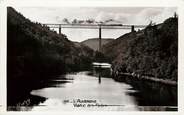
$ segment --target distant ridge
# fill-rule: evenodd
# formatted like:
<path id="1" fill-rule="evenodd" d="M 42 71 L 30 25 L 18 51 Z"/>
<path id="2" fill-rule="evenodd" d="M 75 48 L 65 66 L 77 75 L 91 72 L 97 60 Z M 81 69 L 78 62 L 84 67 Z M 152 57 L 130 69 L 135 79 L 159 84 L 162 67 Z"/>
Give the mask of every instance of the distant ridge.
<path id="1" fill-rule="evenodd" d="M 88 39 L 84 41 L 80 42 L 83 44 L 89 47 L 95 51 L 97 51 L 99 48 L 99 38 L 92 38 Z M 102 46 L 114 40 L 115 39 L 109 38 L 102 38 L 101 42 L 102 44 Z"/>

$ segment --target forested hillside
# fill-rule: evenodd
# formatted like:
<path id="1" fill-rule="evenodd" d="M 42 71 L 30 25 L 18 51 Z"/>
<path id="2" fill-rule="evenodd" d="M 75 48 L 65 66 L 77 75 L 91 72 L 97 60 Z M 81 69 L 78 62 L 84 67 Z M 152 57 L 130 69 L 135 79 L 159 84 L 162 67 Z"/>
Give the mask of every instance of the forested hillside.
<path id="1" fill-rule="evenodd" d="M 36 81 L 46 79 L 54 75 L 58 75 L 62 74 L 66 72 L 82 70 L 87 69 L 91 63 L 93 59 L 93 50 L 87 47 L 82 45 L 78 46 L 72 42 L 68 40 L 66 36 L 62 34 L 60 35 L 55 32 L 50 30 L 49 28 L 38 23 L 34 23 L 24 17 L 24 16 L 17 12 L 13 8 L 9 7 L 7 9 L 8 16 L 7 19 L 7 63 L 8 95 L 10 99 L 8 104 L 12 104 L 11 100 L 16 101 L 19 99 L 12 99 L 15 98 L 21 98 L 21 93 L 25 92 L 30 89 L 31 91 L 32 86 L 37 87 Z M 19 96 L 11 97 L 16 94 Z M 25 87 L 25 89 L 21 89 Z M 20 94 L 19 89 L 21 92 Z"/>
<path id="2" fill-rule="evenodd" d="M 12 8 L 8 8 L 8 29 L 7 33 L 8 37 L 8 64 L 10 64 L 11 65 L 7 67 L 10 72 L 7 73 L 12 73 L 12 75 L 20 76 L 24 74 L 26 74 L 21 72 L 26 72 L 30 74 L 36 73 L 37 74 L 54 74 L 63 72 L 67 70 L 76 69 L 72 67 L 76 65 L 76 63 L 86 60 L 82 58 L 87 58 L 91 59 L 91 55 L 94 54 L 92 50 L 86 47 L 81 45 L 80 47 L 75 45 L 67 39 L 67 38 L 64 34 L 59 35 L 55 32 L 54 31 L 50 31 L 48 27 L 45 27 L 40 24 L 36 23 L 33 23 L 29 20 L 24 17 L 13 9 Z"/>
<path id="3" fill-rule="evenodd" d="M 176 17 L 171 17 L 163 22 L 162 24 L 155 25 L 151 24 L 149 25 L 143 30 L 136 32 L 134 32 L 128 33 L 107 44 L 103 46 L 103 53 L 108 56 L 111 60 L 113 65 L 113 70 L 116 71 L 121 72 L 136 73 L 142 75 L 154 76 L 155 77 L 174 80 L 177 80 L 178 62 L 178 18 Z"/>

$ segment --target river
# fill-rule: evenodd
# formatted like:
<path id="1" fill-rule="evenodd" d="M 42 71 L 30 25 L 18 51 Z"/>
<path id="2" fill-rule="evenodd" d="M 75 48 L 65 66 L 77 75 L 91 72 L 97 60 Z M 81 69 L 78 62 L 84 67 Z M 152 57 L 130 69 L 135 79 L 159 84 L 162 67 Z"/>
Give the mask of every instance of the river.
<path id="1" fill-rule="evenodd" d="M 93 71 L 84 71 L 62 75 L 61 76 L 54 79 L 52 79 L 51 83 L 46 87 L 40 89 L 34 90 L 31 91 L 31 95 L 47 98 L 44 102 L 41 102 L 37 105 L 39 106 L 35 106 L 30 110 L 33 111 L 79 111 L 84 110 L 95 111 L 105 111 L 136 111 L 138 110 L 136 101 L 134 97 L 129 95 L 129 93 L 137 92 L 131 87 L 131 86 L 127 84 L 114 81 L 108 74 L 109 70 L 108 65 L 105 65 L 103 70 L 102 70 L 97 67 L 94 68 Z M 105 73 L 107 74 L 102 74 Z"/>
<path id="2" fill-rule="evenodd" d="M 28 91 L 27 93 L 20 91 L 16 94 L 20 93 L 23 97 L 21 102 L 20 100 L 15 106 L 8 106 L 8 110 L 13 111 L 177 111 L 177 99 L 171 98 L 173 93 L 170 91 L 176 91 L 175 87 L 172 87 L 160 85 L 157 86 L 161 88 L 157 90 L 150 88 L 150 83 L 138 81 L 132 79 L 132 83 L 128 78 L 126 82 L 118 82 L 113 79 L 111 75 L 111 65 L 106 63 L 93 63 L 93 68 L 89 71 L 81 71 L 77 72 L 69 73 L 62 75 L 53 76 L 48 79 L 38 81 L 33 85 L 37 84 L 35 88 Z"/>

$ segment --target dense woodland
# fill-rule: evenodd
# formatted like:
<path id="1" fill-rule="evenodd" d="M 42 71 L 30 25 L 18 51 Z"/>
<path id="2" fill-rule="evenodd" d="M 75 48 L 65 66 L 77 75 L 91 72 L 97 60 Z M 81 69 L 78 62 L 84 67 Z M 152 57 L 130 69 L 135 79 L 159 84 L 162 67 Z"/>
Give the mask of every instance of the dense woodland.
<path id="1" fill-rule="evenodd" d="M 9 6 L 7 9 L 8 16 L 7 19 L 7 58 L 8 92 L 8 96 L 12 96 L 8 100 L 8 104 L 12 104 L 11 100 L 15 101 L 20 99 L 12 99 L 16 97 L 18 98 L 22 98 L 20 94 L 24 91 L 28 93 L 31 89 L 39 87 L 37 85 L 37 81 L 43 80 L 53 76 L 63 74 L 66 72 L 70 72 L 89 69 L 93 59 L 94 51 L 86 46 L 79 44 L 75 44 L 68 40 L 66 36 L 62 34 L 60 35 L 55 32 L 50 30 L 49 28 L 38 23 L 34 23 L 27 19 L 22 15 Z"/>
<path id="2" fill-rule="evenodd" d="M 13 9 L 12 8 L 8 8 L 8 34 L 7 32 L 8 38 L 8 64 L 9 64 L 8 68 L 10 76 L 19 77 L 24 76 L 25 73 L 27 75 L 34 74 L 46 75 L 51 74 L 60 74 L 66 71 L 74 71 L 77 69 L 83 69 L 87 67 L 91 62 L 93 53 L 93 50 L 83 45 L 76 45 L 67 39 L 67 38 L 64 34 L 58 35 L 56 32 L 49 30 L 49 28 L 37 23 L 34 23 L 24 17 Z"/>
<path id="3" fill-rule="evenodd" d="M 156 25 L 155 25 L 151 23 L 144 29 L 140 31 L 128 33 L 124 35 L 121 36 L 115 40 L 103 46 L 103 48 L 104 54 L 110 58 L 112 62 L 113 66 L 113 70 L 115 71 L 127 73 L 134 73 L 142 75 L 148 75 L 148 76 L 160 78 L 173 80 L 177 80 L 178 62 L 178 18 L 176 17 L 172 17 L 168 19 L 166 19 L 163 23 Z"/>

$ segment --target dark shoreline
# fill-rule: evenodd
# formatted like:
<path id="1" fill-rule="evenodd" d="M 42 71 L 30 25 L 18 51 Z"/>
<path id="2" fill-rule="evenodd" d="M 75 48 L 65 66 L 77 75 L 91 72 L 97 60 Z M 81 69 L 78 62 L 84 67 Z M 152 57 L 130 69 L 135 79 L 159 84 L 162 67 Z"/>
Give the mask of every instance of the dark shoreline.
<path id="1" fill-rule="evenodd" d="M 167 92 L 171 90 L 170 87 L 165 86 L 159 87 L 161 86 L 157 84 L 156 86 L 154 83 L 154 87 L 149 87 L 152 85 L 151 84 L 145 81 L 140 81 L 136 79 L 132 80 L 133 79 L 128 79 L 128 77 L 124 77 L 125 79 L 113 79 L 118 82 L 124 82 L 132 85 L 134 90 L 138 90 L 138 92 L 128 93 L 126 94 L 135 97 L 136 100 L 141 111 L 144 111 L 144 107 L 148 109 L 150 106 L 152 111 L 153 108 L 153 111 L 158 109 L 158 111 L 177 111 L 177 98 L 175 99 L 171 96 L 166 97 L 168 93 L 172 93 L 171 92 Z M 33 106 L 37 106 L 40 103 L 44 102 L 47 99 L 45 98 L 31 95 L 30 92 L 33 90 L 41 88 L 48 86 L 51 82 L 50 82 L 53 77 L 51 77 L 44 80 L 31 80 L 25 79 L 14 81 L 16 80 L 14 80 L 10 82 L 9 80 L 9 84 L 12 83 L 8 88 L 11 88 L 11 90 L 8 90 L 8 105 L 7 110 L 10 111 L 18 111 L 22 110 L 21 107 L 26 108 L 27 108 L 26 111 L 28 110 L 29 112 Z M 58 78 L 67 79 L 63 76 L 61 75 L 57 76 L 57 74 L 54 78 L 60 77 Z M 28 101 L 28 105 L 24 104 L 24 103 Z M 20 85 L 15 85 L 15 83 L 19 84 Z M 175 90 L 175 88 L 171 89 L 174 90 Z M 175 93 L 173 92 L 172 92 L 173 94 Z M 30 82 L 25 82 L 28 81 Z M 160 88 L 159 90 L 157 89 Z M 163 94 L 164 96 L 161 95 Z M 170 99 L 169 101 L 167 100 Z M 160 110 L 159 108 L 160 105 Z"/>
<path id="2" fill-rule="evenodd" d="M 137 90 L 140 92 L 133 93 L 129 93 L 127 94 L 136 97 L 136 101 L 137 101 L 139 106 L 178 106 L 177 91 L 177 85 L 175 86 L 162 84 L 154 82 L 152 82 L 144 80 L 140 80 L 140 79 L 127 76 L 119 77 L 115 76 L 117 77 L 113 77 L 114 80 L 118 82 L 124 82 L 133 86 L 133 89 Z"/>

